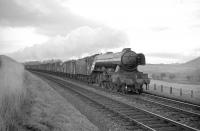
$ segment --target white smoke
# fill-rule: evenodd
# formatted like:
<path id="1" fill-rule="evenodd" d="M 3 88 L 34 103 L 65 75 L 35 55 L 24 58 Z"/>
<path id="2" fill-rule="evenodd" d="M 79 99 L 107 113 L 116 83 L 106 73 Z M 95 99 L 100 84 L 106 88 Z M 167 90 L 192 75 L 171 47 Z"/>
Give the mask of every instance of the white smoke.
<path id="1" fill-rule="evenodd" d="M 28 47 L 20 51 L 8 55 L 19 61 L 34 60 L 55 59 L 68 59 L 74 57 L 79 57 L 85 54 L 93 54 L 97 53 L 102 50 L 114 49 L 117 48 L 125 46 L 129 44 L 128 40 L 126 36 L 123 32 L 105 27 L 92 28 L 87 26 L 86 26 L 75 29 L 67 35 L 63 37 L 62 36 L 58 36 L 54 38 L 43 44 L 37 45 L 31 46 L 33 47 Z"/>

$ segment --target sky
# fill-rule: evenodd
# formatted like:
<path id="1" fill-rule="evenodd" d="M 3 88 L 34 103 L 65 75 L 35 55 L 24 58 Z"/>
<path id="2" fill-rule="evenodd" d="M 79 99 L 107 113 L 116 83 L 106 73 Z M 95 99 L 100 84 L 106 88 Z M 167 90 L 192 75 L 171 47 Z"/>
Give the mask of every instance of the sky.
<path id="1" fill-rule="evenodd" d="M 130 48 L 137 53 L 145 53 L 147 63 L 182 63 L 200 56 L 200 0 L 47 0 L 0 0 L 0 54 L 7 55 L 21 62 L 32 60 L 60 59 L 65 60 L 84 57 L 85 56 L 103 52 L 111 51 L 115 52 L 120 51 L 124 48 Z"/>

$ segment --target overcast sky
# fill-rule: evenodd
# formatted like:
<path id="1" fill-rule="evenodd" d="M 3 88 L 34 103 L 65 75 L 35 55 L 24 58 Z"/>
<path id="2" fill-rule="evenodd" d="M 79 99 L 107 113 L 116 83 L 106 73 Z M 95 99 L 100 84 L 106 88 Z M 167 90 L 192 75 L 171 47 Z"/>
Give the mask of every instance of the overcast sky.
<path id="1" fill-rule="evenodd" d="M 136 52 L 145 54 L 148 63 L 179 63 L 187 61 L 200 56 L 200 0 L 0 0 L 0 54 L 5 54 L 10 56 L 19 61 L 34 60 L 42 60 L 54 58 L 60 58 L 64 60 L 75 58 L 106 51 L 119 51 L 124 48 L 129 47 Z"/>

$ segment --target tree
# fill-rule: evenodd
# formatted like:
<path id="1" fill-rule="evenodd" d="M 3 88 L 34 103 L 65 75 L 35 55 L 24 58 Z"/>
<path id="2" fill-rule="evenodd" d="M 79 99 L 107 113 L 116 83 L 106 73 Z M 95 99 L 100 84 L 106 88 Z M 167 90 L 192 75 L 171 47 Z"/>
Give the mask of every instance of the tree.
<path id="1" fill-rule="evenodd" d="M 169 73 L 169 77 L 172 81 L 176 76 L 176 75 L 172 73 L 170 75 Z"/>
<path id="2" fill-rule="evenodd" d="M 152 76 L 152 77 L 155 81 L 156 77 L 156 74 L 153 73 Z"/>
<path id="3" fill-rule="evenodd" d="M 191 80 L 191 76 L 189 75 L 187 75 L 186 78 L 189 82 Z"/>
<path id="4" fill-rule="evenodd" d="M 198 80 L 200 83 L 200 73 L 198 76 Z"/>
<path id="5" fill-rule="evenodd" d="M 162 81 L 165 76 L 166 78 L 166 73 L 161 73 L 160 75 Z"/>

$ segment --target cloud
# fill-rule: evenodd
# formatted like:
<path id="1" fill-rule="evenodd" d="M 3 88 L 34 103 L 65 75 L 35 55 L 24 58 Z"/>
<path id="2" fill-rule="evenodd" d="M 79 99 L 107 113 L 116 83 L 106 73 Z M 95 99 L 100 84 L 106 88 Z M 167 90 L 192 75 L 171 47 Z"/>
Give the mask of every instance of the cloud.
<path id="1" fill-rule="evenodd" d="M 39 33 L 42 33 L 48 35 L 54 35 L 61 34 L 61 35 L 65 34 L 74 29 L 81 26 L 95 26 L 96 24 L 72 13 L 70 12 L 68 8 L 62 6 L 62 1 L 60 0 L 50 0 L 46 1 L 36 0 L 0 0 L 0 25 L 3 26 L 22 27 L 31 26 L 37 28 Z"/>
<path id="2" fill-rule="evenodd" d="M 30 46 L 34 44 L 40 44 L 48 40 L 48 37 L 46 35 L 38 34 L 34 28 L 28 27 L 19 28 L 17 27 L 13 28 L 9 27 L 1 27 L 0 25 L 0 54 L 3 54 L 16 51 L 25 47 Z"/>
<path id="3" fill-rule="evenodd" d="M 190 27 L 195 29 L 196 27 L 197 29 L 200 28 L 200 24 L 195 24 Z"/>
<path id="4" fill-rule="evenodd" d="M 79 57 L 86 54 L 88 54 L 86 55 L 98 53 L 100 52 L 98 51 L 118 48 L 129 45 L 129 43 L 127 39 L 126 34 L 117 30 L 114 30 L 107 27 L 103 27 L 93 28 L 88 26 L 84 26 L 74 30 L 67 35 L 65 36 L 58 36 L 41 45 L 35 45 L 31 47 L 28 47 L 20 51 L 10 54 L 8 55 L 15 59 L 21 61 L 32 60 L 36 60 L 53 59 L 51 58 L 57 59 L 57 58 L 66 60 L 73 57 Z"/>
<path id="5" fill-rule="evenodd" d="M 151 56 L 152 57 L 165 58 L 180 58 L 184 56 L 179 53 L 171 53 L 163 52 L 165 53 L 161 52 L 157 52 L 155 53 L 148 53 L 147 55 Z"/>
<path id="6" fill-rule="evenodd" d="M 198 48 L 193 51 L 197 52 L 200 52 L 200 48 Z"/>
<path id="7" fill-rule="evenodd" d="M 151 30 L 154 31 L 159 31 L 157 32 L 161 31 L 164 31 L 169 29 L 169 27 L 152 27 Z"/>
<path id="8" fill-rule="evenodd" d="M 197 49 L 192 50 L 185 54 L 183 52 L 182 54 L 177 52 L 178 53 L 161 52 L 151 53 L 147 53 L 146 55 L 150 60 L 151 58 L 151 63 L 162 63 L 164 60 L 164 63 L 183 63 L 196 58 L 199 57 L 200 53 L 200 49 L 199 48 Z"/>

